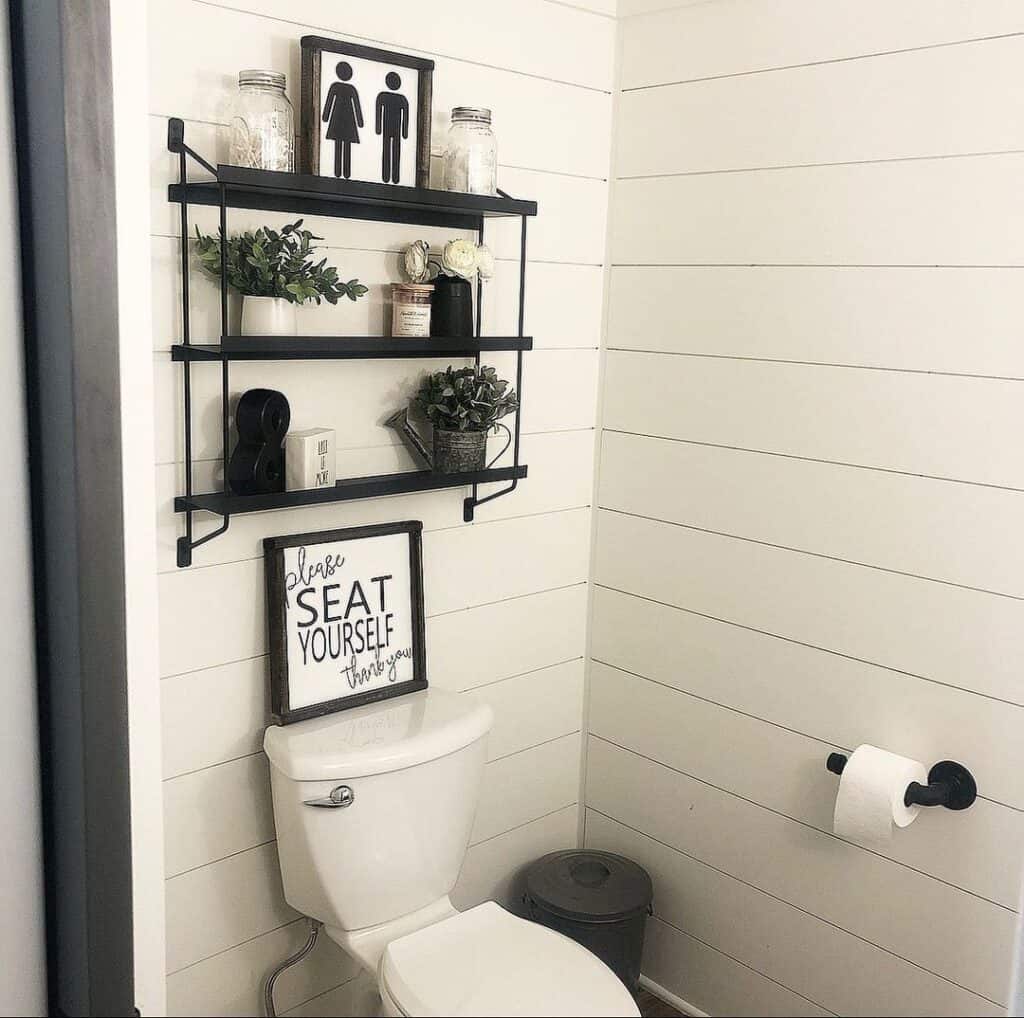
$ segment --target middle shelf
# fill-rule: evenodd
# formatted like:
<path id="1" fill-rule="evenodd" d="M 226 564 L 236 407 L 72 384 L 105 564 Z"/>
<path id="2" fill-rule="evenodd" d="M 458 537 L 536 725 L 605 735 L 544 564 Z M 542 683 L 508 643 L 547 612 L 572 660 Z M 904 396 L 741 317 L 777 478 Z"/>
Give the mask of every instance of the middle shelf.
<path id="1" fill-rule="evenodd" d="M 178 362 L 211 362 L 257 360 L 374 359 L 470 357 L 489 352 L 533 350 L 533 337 L 500 337 L 466 338 L 461 337 L 395 338 L 375 336 L 328 337 L 324 336 L 225 336 L 218 345 L 179 344 L 172 346 L 172 360 Z"/>

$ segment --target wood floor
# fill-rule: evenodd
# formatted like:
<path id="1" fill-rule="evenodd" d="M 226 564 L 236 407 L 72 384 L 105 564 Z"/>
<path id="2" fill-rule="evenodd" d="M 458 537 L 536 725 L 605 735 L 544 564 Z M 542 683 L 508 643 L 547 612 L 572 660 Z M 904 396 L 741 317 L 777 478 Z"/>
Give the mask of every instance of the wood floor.
<path id="1" fill-rule="evenodd" d="M 674 1009 L 668 1004 L 642 988 L 637 995 L 637 1004 L 644 1018 L 682 1018 L 682 1013 Z"/>

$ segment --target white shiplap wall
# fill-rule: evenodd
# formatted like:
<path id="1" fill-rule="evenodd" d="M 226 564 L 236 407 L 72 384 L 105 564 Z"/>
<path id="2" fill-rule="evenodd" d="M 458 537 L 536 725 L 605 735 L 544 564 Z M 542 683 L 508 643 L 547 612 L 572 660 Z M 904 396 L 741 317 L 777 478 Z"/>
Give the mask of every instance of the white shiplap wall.
<path id="1" fill-rule="evenodd" d="M 267 718 L 261 539 L 267 535 L 408 518 L 423 519 L 430 681 L 487 700 L 497 711 L 482 799 L 456 898 L 459 905 L 512 894 L 511 877 L 522 864 L 551 849 L 576 844 L 598 355 L 601 326 L 615 23 L 609 3 L 486 2 L 466 12 L 406 1 L 358 7 L 311 0 L 298 9 L 268 0 L 153 0 L 149 3 L 155 409 L 166 870 L 168 1009 L 175 1015 L 249 1015 L 261 1013 L 261 981 L 304 937 L 304 926 L 281 896 L 262 736 Z M 436 60 L 434 150 L 442 144 L 450 106 L 469 101 L 494 108 L 503 188 L 538 200 L 541 212 L 530 228 L 527 329 L 536 337 L 524 383 L 523 454 L 531 475 L 515 495 L 482 508 L 474 525 L 461 524 L 461 490 L 236 518 L 225 536 L 198 551 L 192 569 L 174 568 L 174 542 L 181 529 L 171 505 L 182 479 L 180 372 L 168 356 L 180 333 L 177 208 L 165 200 L 177 168 L 165 149 L 166 117 L 184 117 L 188 142 L 208 157 L 223 157 L 225 112 L 238 68 L 254 66 L 285 70 L 296 108 L 300 35 L 328 34 L 426 54 Z M 325 423 L 338 429 L 340 474 L 373 473 L 412 466 L 381 420 L 408 397 L 425 366 L 420 362 L 291 363 L 233 368 L 232 392 L 260 384 L 282 388 L 291 400 L 295 428 Z M 385 285 L 398 277 L 398 250 L 417 235 L 441 238 L 444 232 L 317 219 L 309 221 L 343 272 L 372 286 L 363 303 L 302 311 L 302 331 L 327 334 L 383 332 Z M 279 1014 L 372 1014 L 372 988 L 328 941 L 278 985 Z M 500 265 L 486 298 L 485 329 L 493 333 L 515 324 L 517 234 L 501 224 L 489 231 Z M 200 367 L 193 372 L 197 484 L 214 483 L 218 450 L 218 380 Z M 217 290 L 194 273 L 193 338 L 211 342 L 217 334 Z M 229 228 L 260 221 L 258 214 L 232 213 Z M 192 210 L 201 228 L 215 228 L 208 210 Z M 493 363 L 508 370 L 514 362 L 504 354 Z"/>
<path id="2" fill-rule="evenodd" d="M 588 715 L 586 842 L 635 856 L 652 870 L 657 894 L 644 971 L 656 982 L 710 1014 L 996 1015 L 1005 1002 L 1022 852 L 1024 553 L 1020 523 L 1024 509 L 1024 364 L 1020 355 L 1024 269 L 1024 7 L 1005 0 L 865 0 L 857 4 L 803 0 L 623 1 L 611 220 L 610 277 Z M 865 741 L 931 762 L 949 756 L 970 765 L 983 795 L 967 814 L 929 811 L 882 852 L 868 852 L 830 834 L 836 779 L 823 769 L 827 752 Z"/>

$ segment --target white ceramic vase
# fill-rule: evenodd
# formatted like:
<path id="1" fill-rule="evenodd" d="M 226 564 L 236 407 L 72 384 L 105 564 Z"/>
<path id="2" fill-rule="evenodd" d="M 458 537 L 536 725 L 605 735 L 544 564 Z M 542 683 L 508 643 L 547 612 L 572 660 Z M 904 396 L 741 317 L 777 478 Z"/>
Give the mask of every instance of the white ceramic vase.
<path id="1" fill-rule="evenodd" d="M 284 336 L 295 335 L 297 330 L 296 307 L 294 303 L 283 298 L 246 296 L 242 300 L 241 333 L 246 336 Z"/>

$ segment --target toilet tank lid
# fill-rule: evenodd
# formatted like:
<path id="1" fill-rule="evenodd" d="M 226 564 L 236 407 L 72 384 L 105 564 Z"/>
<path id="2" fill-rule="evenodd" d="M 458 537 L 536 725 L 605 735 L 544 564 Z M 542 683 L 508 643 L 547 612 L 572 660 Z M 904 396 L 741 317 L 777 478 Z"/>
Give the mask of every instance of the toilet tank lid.
<path id="1" fill-rule="evenodd" d="M 492 708 L 469 695 L 430 688 L 417 692 L 285 726 L 271 726 L 265 732 L 264 749 L 274 767 L 292 780 L 313 781 L 361 777 L 398 770 L 448 755 L 484 737 L 493 725 Z"/>

